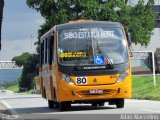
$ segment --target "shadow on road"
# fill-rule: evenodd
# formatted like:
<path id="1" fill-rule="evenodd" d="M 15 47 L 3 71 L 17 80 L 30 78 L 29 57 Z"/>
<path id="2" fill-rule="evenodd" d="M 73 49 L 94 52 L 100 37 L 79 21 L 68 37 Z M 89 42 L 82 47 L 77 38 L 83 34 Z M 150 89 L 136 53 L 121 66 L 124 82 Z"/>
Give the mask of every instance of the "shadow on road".
<path id="1" fill-rule="evenodd" d="M 72 106 L 71 109 L 70 107 L 68 111 L 83 111 L 87 110 L 85 111 L 90 110 L 100 110 L 107 109 L 105 110 L 110 109 L 114 109 L 117 107 L 106 107 L 108 106 L 101 107 L 97 106 L 95 107 L 87 105 L 82 105 L 84 106 L 80 105 L 81 106 L 76 105 L 78 106 Z"/>
<path id="2" fill-rule="evenodd" d="M 37 113 L 35 114 L 40 113 L 65 113 L 63 112 L 67 113 L 71 112 L 72 114 L 75 110 L 76 114 L 78 111 L 82 111 L 97 110 L 101 110 L 106 109 L 104 110 L 111 109 L 116 109 L 116 107 L 108 107 L 104 106 L 106 107 L 102 107 L 96 106 L 98 107 L 94 107 L 87 105 L 79 105 L 81 106 L 76 105 L 78 106 L 73 106 L 66 111 L 62 112 L 58 110 L 60 109 L 56 108 L 51 109 L 47 107 L 42 107 L 28 108 L 15 108 L 14 110 L 19 114 L 30 114 L 30 113 L 32 114 Z"/>

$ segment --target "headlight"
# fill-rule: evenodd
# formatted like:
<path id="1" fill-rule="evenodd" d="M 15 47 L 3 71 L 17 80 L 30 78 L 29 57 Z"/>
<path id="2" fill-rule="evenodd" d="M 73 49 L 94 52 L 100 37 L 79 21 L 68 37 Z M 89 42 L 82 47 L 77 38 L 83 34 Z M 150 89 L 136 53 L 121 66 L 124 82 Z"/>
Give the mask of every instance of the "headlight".
<path id="1" fill-rule="evenodd" d="M 118 83 L 123 81 L 129 74 L 129 69 L 125 71 L 123 72 L 125 73 L 120 74 L 117 80 Z"/>
<path id="2" fill-rule="evenodd" d="M 70 77 L 70 76 L 63 74 L 62 75 L 62 79 L 68 83 L 70 84 L 74 84 L 71 78 Z"/>

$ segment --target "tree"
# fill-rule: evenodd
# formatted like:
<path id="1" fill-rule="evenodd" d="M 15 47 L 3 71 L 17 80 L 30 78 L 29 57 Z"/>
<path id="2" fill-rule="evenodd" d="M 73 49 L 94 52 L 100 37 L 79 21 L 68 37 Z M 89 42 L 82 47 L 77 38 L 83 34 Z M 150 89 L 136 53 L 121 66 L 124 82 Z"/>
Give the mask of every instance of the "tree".
<path id="1" fill-rule="evenodd" d="M 21 88 L 25 88 L 29 90 L 29 89 L 33 88 L 34 84 L 34 80 L 33 80 L 36 75 L 38 75 L 38 70 L 39 56 L 35 54 L 31 54 L 27 52 L 25 53 L 22 54 L 22 55 L 14 57 L 12 60 L 13 61 L 15 61 L 18 66 L 21 67 L 23 66 L 22 74 L 19 81 L 19 87 Z"/>
<path id="2" fill-rule="evenodd" d="M 131 34 L 132 39 L 135 44 L 139 43 L 146 46 L 149 44 L 151 35 L 155 25 L 155 16 L 154 12 L 152 8 L 154 4 L 154 0 L 148 0 L 147 4 L 145 5 L 143 0 L 139 0 L 139 2 L 134 6 L 132 6 L 128 4 L 128 0 L 76 0 L 27 0 L 27 5 L 31 8 L 32 8 L 41 13 L 41 14 L 46 20 L 46 21 L 41 27 L 41 29 L 39 29 L 39 37 L 47 31 L 56 24 L 63 23 L 67 22 L 71 20 L 84 19 L 100 20 L 107 21 L 114 21 L 121 22 L 128 30 Z"/>
<path id="3" fill-rule="evenodd" d="M 0 0 L 0 51 L 1 49 L 1 35 L 2 23 L 3 13 L 4 1 L 5 0 Z"/>

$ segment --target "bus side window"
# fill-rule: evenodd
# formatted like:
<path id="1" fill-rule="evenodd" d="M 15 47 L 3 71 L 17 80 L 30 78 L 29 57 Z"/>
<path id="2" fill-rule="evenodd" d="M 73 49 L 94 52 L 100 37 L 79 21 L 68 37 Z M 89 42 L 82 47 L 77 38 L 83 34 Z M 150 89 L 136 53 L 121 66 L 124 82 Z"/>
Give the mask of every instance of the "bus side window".
<path id="1" fill-rule="evenodd" d="M 44 43 L 43 41 L 40 45 L 40 66 L 42 67 L 43 62 L 43 58 L 44 54 L 43 56 L 44 50 Z"/>
<path id="2" fill-rule="evenodd" d="M 45 58 L 44 63 L 47 63 L 48 51 L 47 53 L 48 45 L 48 39 L 46 37 L 45 44 L 45 53 L 44 51 L 45 55 Z"/>
<path id="3" fill-rule="evenodd" d="M 53 55 L 54 57 L 54 35 L 51 35 L 49 42 L 49 65 L 53 64 L 52 63 L 52 60 L 54 60 L 53 57 L 54 59 Z"/>
<path id="4" fill-rule="evenodd" d="M 44 53 L 45 49 L 43 48 L 45 48 L 44 44 L 44 40 L 43 39 L 42 48 L 42 64 L 44 64 Z"/>

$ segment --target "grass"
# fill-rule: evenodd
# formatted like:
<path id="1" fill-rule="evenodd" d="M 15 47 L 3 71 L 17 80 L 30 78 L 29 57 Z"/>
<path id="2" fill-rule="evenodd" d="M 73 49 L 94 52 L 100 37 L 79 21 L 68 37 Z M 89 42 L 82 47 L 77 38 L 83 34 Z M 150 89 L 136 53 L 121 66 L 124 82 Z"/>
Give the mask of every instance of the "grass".
<path id="1" fill-rule="evenodd" d="M 137 99 L 141 99 L 154 100 L 160 100 L 160 76 L 157 76 L 156 79 L 156 87 L 154 87 L 153 82 L 153 76 L 133 76 L 132 82 L 133 98 Z"/>
<path id="2" fill-rule="evenodd" d="M 18 84 L 14 85 L 12 85 L 8 87 L 5 88 L 8 90 L 10 90 L 14 92 L 18 92 L 19 90 Z"/>
<path id="3" fill-rule="evenodd" d="M 29 91 L 22 92 L 20 93 L 32 94 L 32 90 L 27 90 Z"/>
<path id="4" fill-rule="evenodd" d="M 8 90 L 10 90 L 16 93 L 21 93 L 19 91 L 19 88 L 17 83 L 16 85 L 12 85 L 8 87 L 5 88 Z M 21 92 L 22 93 L 31 94 L 32 94 L 32 90 L 27 90 L 29 91 Z"/>

